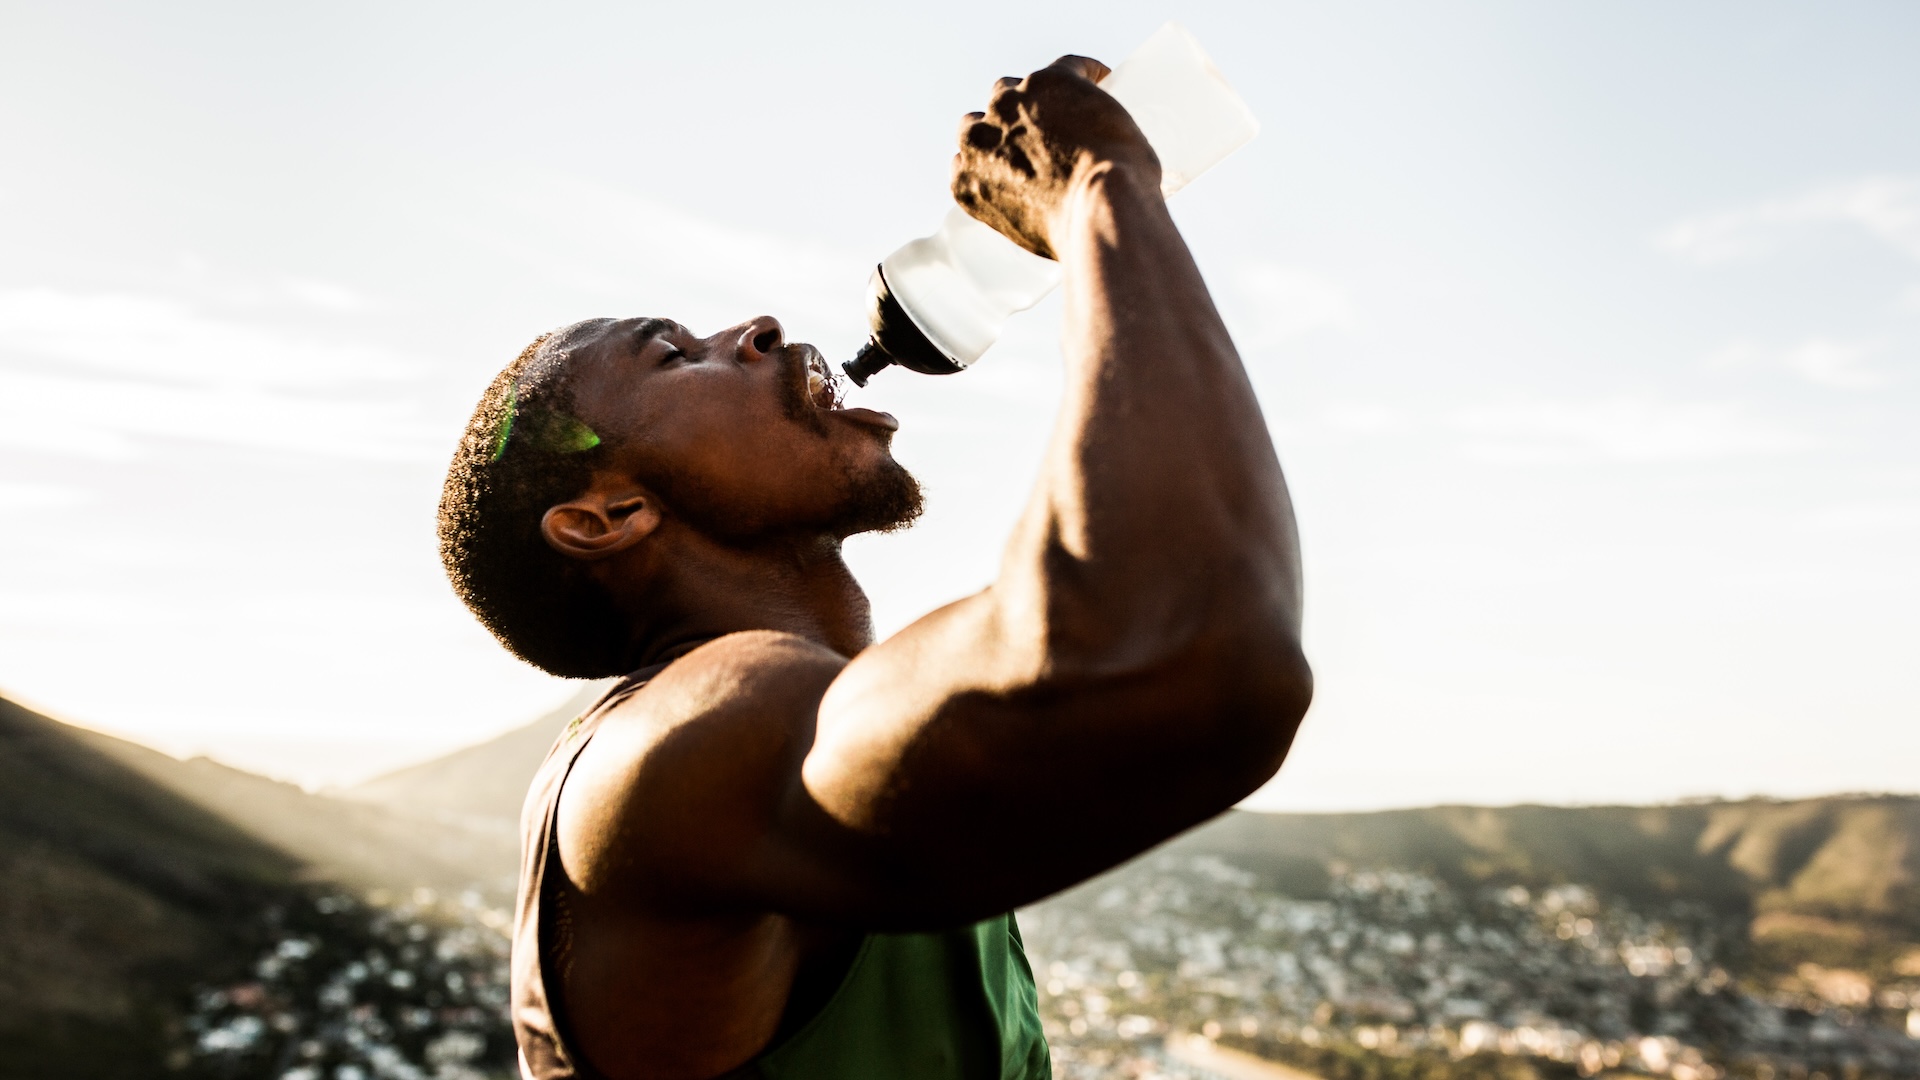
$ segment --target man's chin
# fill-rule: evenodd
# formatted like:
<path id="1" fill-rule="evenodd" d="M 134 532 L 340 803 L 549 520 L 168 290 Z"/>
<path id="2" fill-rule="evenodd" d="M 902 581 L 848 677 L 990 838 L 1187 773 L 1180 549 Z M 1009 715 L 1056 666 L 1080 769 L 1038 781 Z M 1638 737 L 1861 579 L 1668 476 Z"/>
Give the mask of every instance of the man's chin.
<path id="1" fill-rule="evenodd" d="M 925 506 L 920 483 L 902 466 L 888 457 L 878 468 L 863 475 L 849 478 L 847 496 L 833 524 L 833 531 L 842 538 L 869 532 L 893 532 L 907 529 L 919 518 Z"/>

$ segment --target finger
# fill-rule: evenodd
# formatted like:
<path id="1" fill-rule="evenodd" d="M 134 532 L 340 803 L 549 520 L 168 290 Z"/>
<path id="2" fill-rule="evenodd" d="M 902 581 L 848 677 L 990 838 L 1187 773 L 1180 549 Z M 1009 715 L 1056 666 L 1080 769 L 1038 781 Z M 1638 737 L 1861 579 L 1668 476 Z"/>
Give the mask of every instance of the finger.
<path id="1" fill-rule="evenodd" d="M 1083 78 L 1096 83 L 1110 74 L 1111 69 L 1099 61 L 1087 57 L 1070 54 L 1057 59 L 1045 70 L 1057 70 Z"/>
<path id="2" fill-rule="evenodd" d="M 989 106 L 990 115 L 1001 124 L 1011 125 L 1017 122 L 1025 96 L 1021 93 L 1011 91 L 995 95 Z"/>
<path id="3" fill-rule="evenodd" d="M 958 140 L 961 146 L 983 151 L 992 149 L 1000 145 L 1004 135 L 997 126 L 986 120 L 985 113 L 973 112 L 965 115 L 959 127 Z"/>
<path id="4" fill-rule="evenodd" d="M 950 176 L 950 190 L 956 202 L 970 211 L 980 203 L 977 192 L 977 181 L 968 168 L 963 155 L 956 154 L 953 161 Z"/>
<path id="5" fill-rule="evenodd" d="M 1011 76 L 1007 76 L 997 79 L 989 96 L 988 112 L 1001 122 L 1009 122 L 1018 110 L 1018 104 L 1025 81 Z"/>

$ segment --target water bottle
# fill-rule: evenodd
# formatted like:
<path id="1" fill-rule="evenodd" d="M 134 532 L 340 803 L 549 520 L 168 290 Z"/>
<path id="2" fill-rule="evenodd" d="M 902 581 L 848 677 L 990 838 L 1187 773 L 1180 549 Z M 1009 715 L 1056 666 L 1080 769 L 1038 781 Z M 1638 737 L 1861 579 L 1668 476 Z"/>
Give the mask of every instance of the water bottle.
<path id="1" fill-rule="evenodd" d="M 1057 261 L 1034 255 L 955 205 L 935 233 L 909 243 L 884 259 L 870 278 L 868 343 L 842 368 L 858 386 L 891 363 L 929 374 L 951 374 L 966 369 L 995 342 L 1010 314 L 1029 308 L 1060 284 L 1061 270 Z M 1168 22 L 1098 84 L 1126 108 L 1162 162 L 1162 195 L 1170 195 L 1254 137 L 1259 124 L 1185 28 Z"/>

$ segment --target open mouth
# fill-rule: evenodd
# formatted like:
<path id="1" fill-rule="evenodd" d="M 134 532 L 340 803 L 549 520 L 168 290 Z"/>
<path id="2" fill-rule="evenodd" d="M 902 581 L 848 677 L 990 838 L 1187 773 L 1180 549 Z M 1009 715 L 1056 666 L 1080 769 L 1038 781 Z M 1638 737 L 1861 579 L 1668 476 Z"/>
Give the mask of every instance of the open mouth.
<path id="1" fill-rule="evenodd" d="M 890 434 L 899 428 L 899 421 L 890 414 L 872 409 L 850 406 L 844 401 L 845 383 L 814 346 L 794 342 L 787 347 L 783 391 L 787 396 L 784 404 L 790 416 L 797 420 L 811 420 L 816 428 L 824 433 L 828 429 L 820 414 L 831 413 L 837 421 L 845 421 L 871 430 Z"/>
<path id="2" fill-rule="evenodd" d="M 807 397 L 811 404 L 822 410 L 838 410 L 844 407 L 842 384 L 819 351 L 810 345 L 797 344 L 793 347 L 800 352 L 805 368 Z"/>

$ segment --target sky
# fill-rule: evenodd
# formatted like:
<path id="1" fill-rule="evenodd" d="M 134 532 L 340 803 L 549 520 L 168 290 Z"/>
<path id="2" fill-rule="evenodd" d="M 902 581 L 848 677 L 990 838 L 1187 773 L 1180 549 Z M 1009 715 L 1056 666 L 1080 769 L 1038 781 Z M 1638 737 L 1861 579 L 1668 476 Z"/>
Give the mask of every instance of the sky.
<path id="1" fill-rule="evenodd" d="M 862 340 L 866 274 L 884 254 L 939 223 L 955 123 L 993 83 L 1070 51 L 1117 60 L 1168 18 L 1188 26 L 1262 121 L 1262 134 L 1171 203 L 1256 384 L 1301 517 L 1317 698 L 1286 768 L 1249 805 L 1300 810 L 1920 790 L 1920 74 L 1920 8 L 1896 3 L 1027 3 L 1005 22 L 962 5 L 0 3 L 0 693 L 86 726 L 320 787 L 347 784 L 517 727 L 581 689 L 515 662 L 469 617 L 444 582 L 433 543 L 433 508 L 457 432 L 490 376 L 542 331 L 586 316 L 667 315 L 703 333 L 762 313 L 842 359 Z M 973 371 L 942 379 L 889 370 L 856 398 L 902 418 L 896 453 L 927 485 L 931 510 L 912 532 L 848 545 L 884 633 L 987 583 L 1037 465 L 1061 387 L 1057 299 L 1021 316 Z"/>

